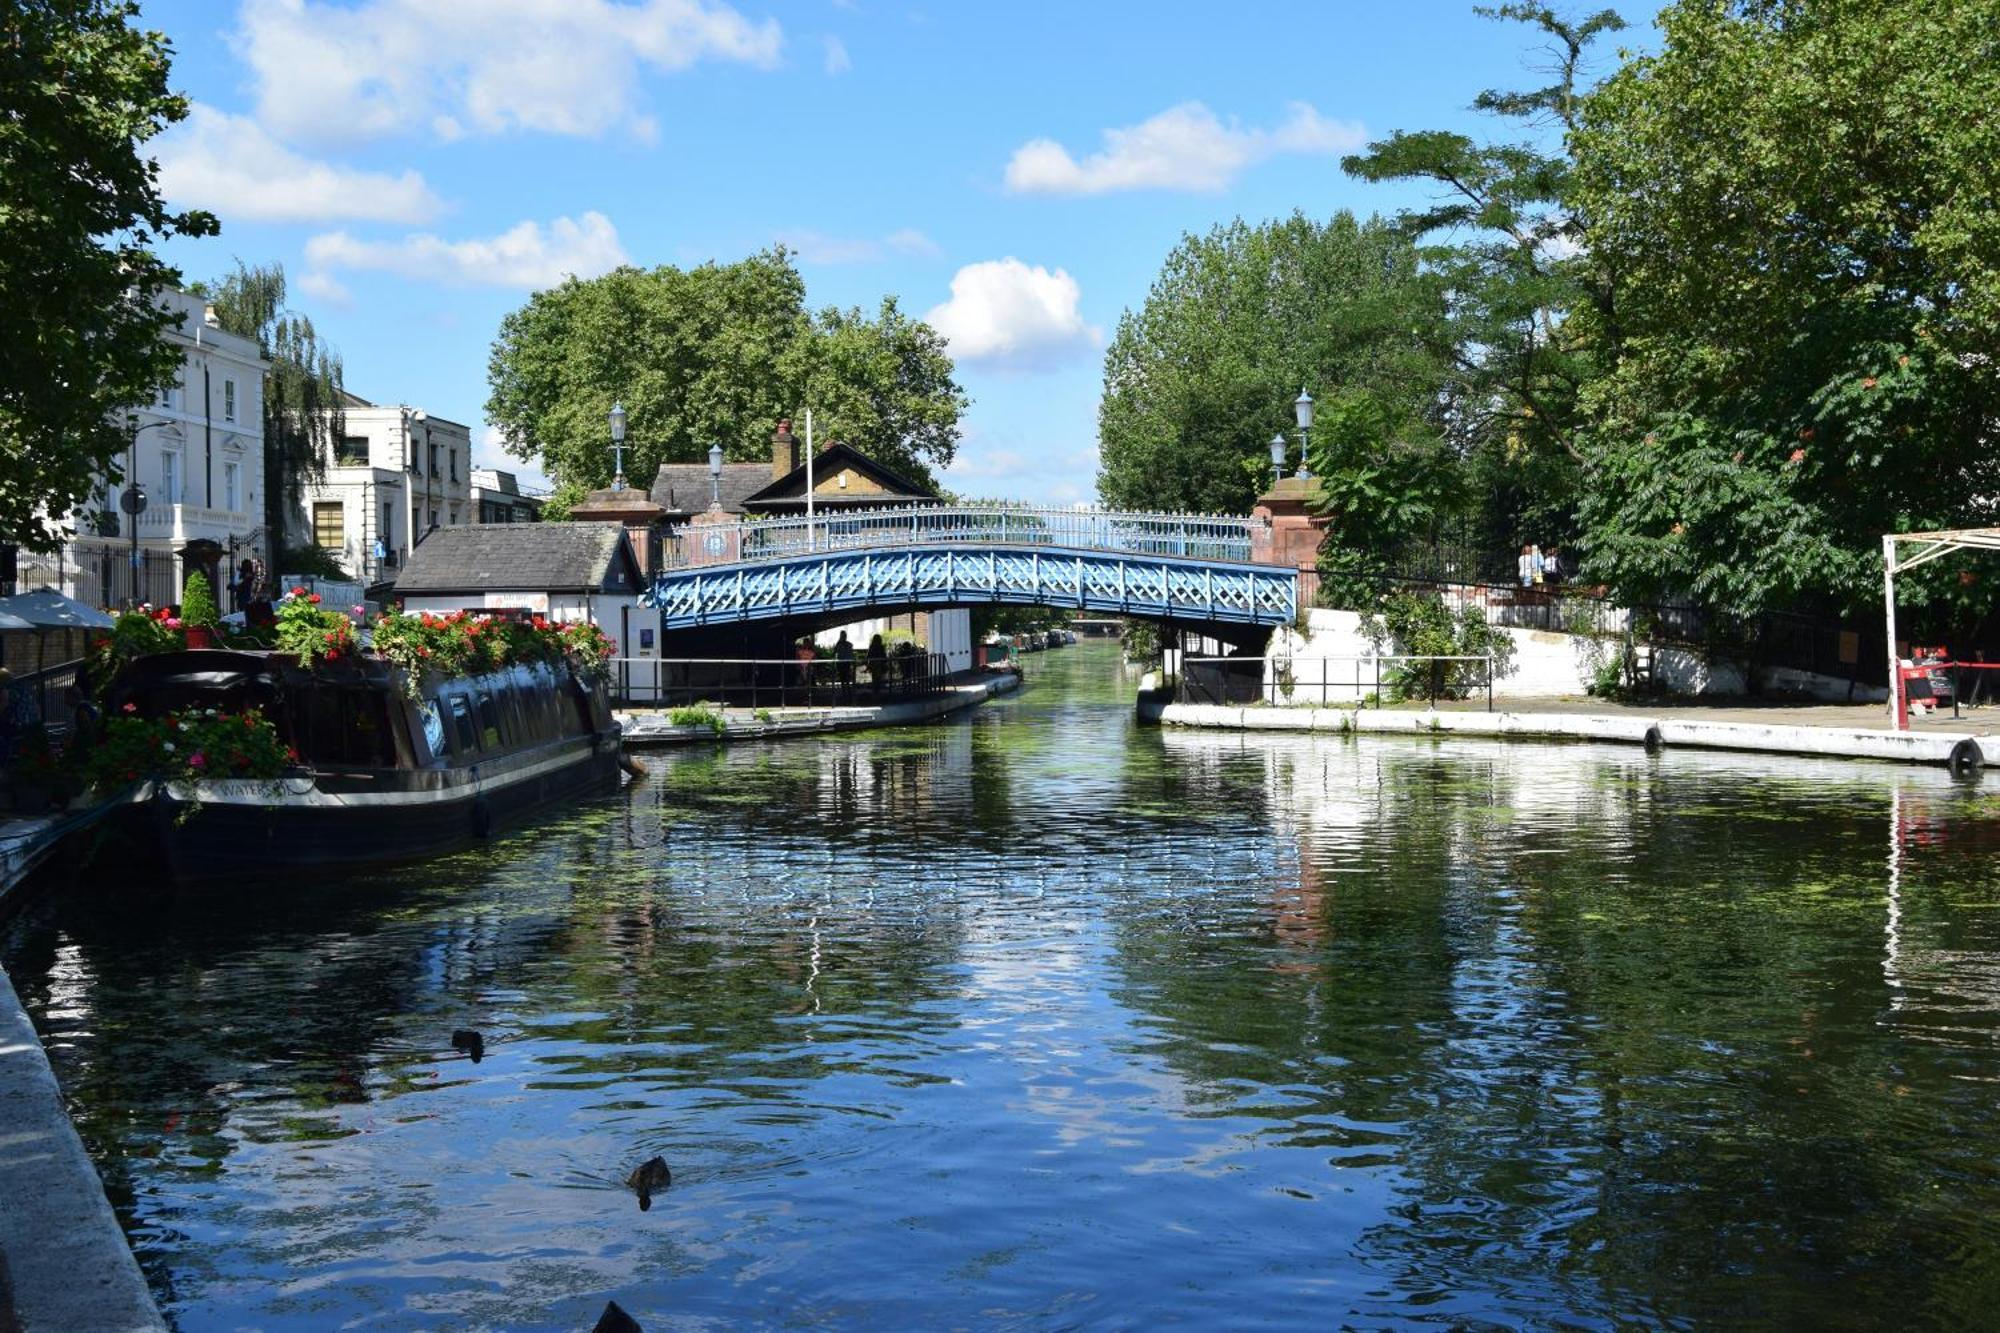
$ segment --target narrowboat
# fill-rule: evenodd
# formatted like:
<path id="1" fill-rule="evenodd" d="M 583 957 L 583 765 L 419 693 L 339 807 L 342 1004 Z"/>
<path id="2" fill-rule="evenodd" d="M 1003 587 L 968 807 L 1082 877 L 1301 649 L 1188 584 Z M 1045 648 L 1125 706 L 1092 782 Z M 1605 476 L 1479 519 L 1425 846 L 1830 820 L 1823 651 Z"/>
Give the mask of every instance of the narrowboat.
<path id="1" fill-rule="evenodd" d="M 620 733 L 601 682 L 587 683 L 565 662 L 533 662 L 429 682 L 412 698 L 401 666 L 357 653 L 304 671 L 293 658 L 273 651 L 206 649 L 158 653 L 136 658 L 121 670 L 106 696 L 107 714 L 162 718 L 190 709 L 263 714 L 290 750 L 292 765 L 278 778 L 140 782 L 116 825 L 126 847 L 182 884 L 347 869 L 436 855 L 472 844 L 546 806 L 616 788 L 621 770 Z"/>

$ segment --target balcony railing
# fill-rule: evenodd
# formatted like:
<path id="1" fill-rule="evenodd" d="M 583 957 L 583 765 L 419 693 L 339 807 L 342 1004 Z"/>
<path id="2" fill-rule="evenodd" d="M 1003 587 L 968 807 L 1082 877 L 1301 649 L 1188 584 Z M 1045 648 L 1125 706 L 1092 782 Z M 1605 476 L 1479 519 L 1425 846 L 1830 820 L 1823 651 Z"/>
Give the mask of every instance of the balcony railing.
<path id="1" fill-rule="evenodd" d="M 247 512 L 183 504 L 165 504 L 153 503 L 137 520 L 138 535 L 142 538 L 186 540 L 205 537 L 225 543 L 231 533 L 242 534 L 255 525 Z"/>

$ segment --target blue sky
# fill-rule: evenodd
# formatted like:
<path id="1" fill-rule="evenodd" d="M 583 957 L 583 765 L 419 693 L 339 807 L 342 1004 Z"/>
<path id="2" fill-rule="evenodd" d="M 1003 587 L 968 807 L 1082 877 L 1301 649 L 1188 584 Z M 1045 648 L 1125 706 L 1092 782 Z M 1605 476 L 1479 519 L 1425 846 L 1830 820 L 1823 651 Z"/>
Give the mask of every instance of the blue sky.
<path id="1" fill-rule="evenodd" d="M 811 303 L 873 307 L 886 293 L 948 332 L 972 406 L 949 483 L 960 492 L 1065 503 L 1092 496 L 1102 345 L 1181 235 L 1238 217 L 1389 211 L 1419 196 L 1344 178 L 1339 153 L 1396 128 L 1485 128 L 1467 106 L 1480 88 L 1530 86 L 1537 45 L 1525 28 L 1479 18 L 1463 0 L 1307 0 L 1303 3 L 1029 3 L 701 0 L 150 0 L 141 18 L 175 43 L 174 85 L 197 103 L 195 117 L 152 143 L 169 198 L 217 212 L 223 235 L 168 247 L 190 280 L 222 274 L 233 259 L 286 266 L 295 303 L 343 353 L 349 389 L 376 401 L 407 402 L 472 425 L 479 462 L 535 472 L 507 456 L 483 423 L 488 348 L 501 318 L 561 273 L 735 259 L 780 240 L 797 250 Z M 1626 46 L 1650 45 L 1649 6 L 1626 5 Z"/>

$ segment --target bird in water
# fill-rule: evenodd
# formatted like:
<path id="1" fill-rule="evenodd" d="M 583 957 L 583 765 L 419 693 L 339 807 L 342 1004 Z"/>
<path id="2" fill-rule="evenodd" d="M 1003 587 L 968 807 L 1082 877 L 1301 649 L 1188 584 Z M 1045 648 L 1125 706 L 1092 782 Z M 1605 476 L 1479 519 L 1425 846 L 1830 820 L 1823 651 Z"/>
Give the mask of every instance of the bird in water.
<path id="1" fill-rule="evenodd" d="M 671 1183 L 671 1174 L 662 1157 L 656 1155 L 636 1167 L 627 1178 L 626 1184 L 636 1192 L 641 1210 L 645 1211 L 650 1209 L 653 1194 L 665 1191 Z"/>
<path id="2" fill-rule="evenodd" d="M 454 1050 L 467 1053 L 474 1064 L 479 1063 L 483 1057 L 485 1048 L 484 1038 L 478 1031 L 466 1029 L 458 1029 L 451 1034 L 451 1045 Z"/>
<path id="3" fill-rule="evenodd" d="M 642 1326 L 614 1301 L 608 1301 L 605 1309 L 590 1333 L 643 1333 Z"/>

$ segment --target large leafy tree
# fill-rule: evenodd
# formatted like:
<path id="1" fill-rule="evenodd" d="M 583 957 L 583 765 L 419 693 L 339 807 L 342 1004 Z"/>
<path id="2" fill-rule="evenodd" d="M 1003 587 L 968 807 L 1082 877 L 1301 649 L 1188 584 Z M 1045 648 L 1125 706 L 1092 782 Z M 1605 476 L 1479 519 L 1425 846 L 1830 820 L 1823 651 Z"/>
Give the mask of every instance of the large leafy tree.
<path id="1" fill-rule="evenodd" d="M 213 234 L 217 223 L 208 213 L 169 211 L 157 191 L 154 164 L 140 155 L 139 146 L 188 112 L 187 100 L 167 90 L 170 48 L 162 34 L 133 28 L 139 6 L 110 0 L 10 0 L 0 6 L 0 310 L 5 312 L 7 335 L 0 339 L 0 537 L 44 548 L 59 539 L 57 523 L 83 501 L 100 477 L 119 475 L 119 456 L 128 443 L 125 411 L 150 399 L 178 369 L 179 352 L 160 336 L 175 319 L 149 299 L 160 289 L 177 285 L 180 275 L 156 256 L 152 247 L 169 236 Z"/>
<path id="2" fill-rule="evenodd" d="M 1105 357 L 1104 391 L 1099 410 L 1100 496 L 1109 505 L 1139 509 L 1246 512 L 1270 476 L 1268 442 L 1276 432 L 1293 432 L 1293 401 L 1303 385 L 1320 397 L 1365 393 L 1393 422 L 1430 432 L 1443 412 L 1449 368 L 1439 357 L 1444 311 L 1438 287 L 1420 274 L 1416 246 L 1393 225 L 1341 212 L 1323 223 L 1300 215 L 1254 227 L 1240 221 L 1183 240 L 1169 255 L 1142 308 L 1125 313 Z"/>
<path id="3" fill-rule="evenodd" d="M 274 558 L 283 554 L 287 517 L 299 511 L 304 487 L 323 479 L 329 446 L 342 432 L 342 365 L 339 354 L 321 340 L 309 318 L 286 307 L 286 277 L 281 265 L 245 267 L 241 262 L 211 290 L 203 289 L 222 329 L 256 341 L 262 356 L 270 362 L 262 393 L 266 523 Z"/>
<path id="4" fill-rule="evenodd" d="M 1437 355 L 1451 362 L 1460 378 L 1452 425 L 1470 462 L 1467 479 L 1482 492 L 1477 536 L 1489 549 L 1569 537 L 1581 475 L 1580 395 L 1596 370 L 1597 332 L 1611 319 L 1610 292 L 1580 251 L 1586 226 L 1568 200 L 1570 164 L 1562 138 L 1577 127 L 1592 43 L 1625 25 L 1611 9 L 1572 19 L 1546 4 L 1530 1 L 1477 10 L 1486 16 L 1526 23 L 1548 40 L 1550 83 L 1527 91 L 1483 91 L 1473 106 L 1515 124 L 1515 135 L 1486 143 L 1452 131 L 1397 132 L 1342 161 L 1347 173 L 1368 181 L 1422 182 L 1435 192 L 1431 205 L 1399 214 L 1398 224 L 1421 243 L 1425 269 L 1443 291 L 1451 317 L 1437 327 Z"/>
<path id="5" fill-rule="evenodd" d="M 1617 325 L 1603 331 L 1606 374 L 1585 393 L 1591 485 L 1581 499 L 1591 567 L 1629 595 L 1685 595 L 1735 614 L 1789 606 L 1853 607 L 1879 596 L 1881 532 L 1994 523 L 2000 492 L 2000 221 L 1991 204 L 2000 194 L 2000 5 L 1990 0 L 1682 0 L 1661 13 L 1662 51 L 1630 61 L 1586 101 L 1576 128 L 1570 198 L 1588 222 L 1589 259 L 1612 289 Z M 1948 577 L 1910 585 L 1913 597 L 1959 595 L 1960 583 Z"/>
<path id="6" fill-rule="evenodd" d="M 488 419 L 501 429 L 511 453 L 540 462 L 566 497 L 609 482 L 613 469 L 605 416 L 615 401 L 628 411 L 626 470 L 634 478 L 648 479 L 662 462 L 699 462 L 717 442 L 732 460 L 766 459 L 775 422 L 812 408 L 819 440 L 842 439 L 891 466 L 927 481 L 954 456 L 958 420 L 967 405 L 940 335 L 886 298 L 873 318 L 856 309 L 808 312 L 802 278 L 782 248 L 733 263 L 645 270 L 629 267 L 539 292 L 504 319 L 490 357 Z"/>

